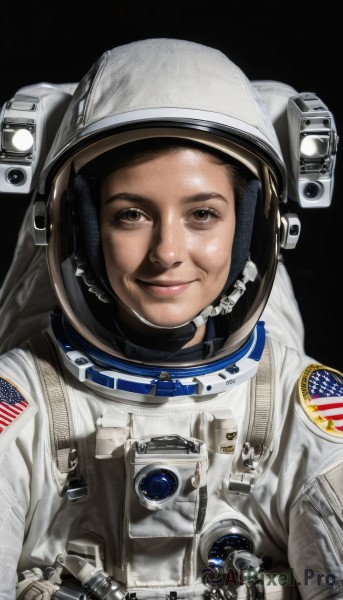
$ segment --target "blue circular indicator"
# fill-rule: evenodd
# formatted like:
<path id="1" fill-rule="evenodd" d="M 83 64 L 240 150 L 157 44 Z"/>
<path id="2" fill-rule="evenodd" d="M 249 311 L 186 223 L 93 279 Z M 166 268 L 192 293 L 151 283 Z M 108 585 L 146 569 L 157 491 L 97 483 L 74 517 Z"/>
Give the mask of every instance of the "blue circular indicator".
<path id="1" fill-rule="evenodd" d="M 139 483 L 139 491 L 146 499 L 158 501 L 163 501 L 173 496 L 178 486 L 178 479 L 175 473 L 167 469 L 153 469 L 144 476 Z"/>
<path id="2" fill-rule="evenodd" d="M 215 566 L 222 566 L 228 556 L 228 554 L 234 550 L 244 550 L 249 552 L 253 552 L 253 545 L 251 539 L 247 536 L 240 534 L 231 533 L 218 538 L 212 545 L 208 554 L 208 561 Z"/>

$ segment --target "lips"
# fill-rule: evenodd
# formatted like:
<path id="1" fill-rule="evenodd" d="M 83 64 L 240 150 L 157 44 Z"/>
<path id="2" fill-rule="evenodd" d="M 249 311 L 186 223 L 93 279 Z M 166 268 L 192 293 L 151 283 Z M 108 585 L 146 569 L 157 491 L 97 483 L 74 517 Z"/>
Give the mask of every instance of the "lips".
<path id="1" fill-rule="evenodd" d="M 161 297 L 171 296 L 175 296 L 183 292 L 191 285 L 192 281 L 185 281 L 187 282 L 179 281 L 166 280 L 162 281 L 147 281 L 137 280 L 138 284 L 142 286 L 147 292 L 154 296 Z"/>
<path id="2" fill-rule="evenodd" d="M 185 281 L 165 280 L 156 280 L 148 281 L 138 280 L 140 283 L 148 285 L 159 286 L 165 287 L 172 286 L 186 285 L 186 284 L 190 283 L 189 281 Z"/>

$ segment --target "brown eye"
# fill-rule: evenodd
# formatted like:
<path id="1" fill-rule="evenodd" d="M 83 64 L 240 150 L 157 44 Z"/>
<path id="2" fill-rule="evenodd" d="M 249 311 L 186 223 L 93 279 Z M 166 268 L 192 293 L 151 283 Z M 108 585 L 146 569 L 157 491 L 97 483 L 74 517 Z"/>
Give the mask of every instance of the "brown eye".
<path id="1" fill-rule="evenodd" d="M 129 208 L 131 209 L 124 209 L 119 211 L 116 216 L 116 220 L 125 221 L 133 223 L 138 222 L 147 218 L 147 217 L 143 212 L 139 210 L 134 208 Z"/>
<path id="2" fill-rule="evenodd" d="M 195 212 L 194 215 L 197 220 L 204 221 L 208 219 L 211 215 L 209 211 L 207 210 L 199 210 Z"/>
<path id="3" fill-rule="evenodd" d="M 205 209 L 199 209 L 195 210 L 192 214 L 192 217 L 195 221 L 200 222 L 209 222 L 219 218 L 219 215 L 216 211 L 212 209 L 208 209 L 204 208 Z"/>
<path id="4" fill-rule="evenodd" d="M 123 217 L 130 221 L 138 221 L 141 217 L 142 216 L 140 212 L 139 211 L 134 209 L 131 209 L 127 211 L 126 214 L 121 216 L 122 219 Z"/>

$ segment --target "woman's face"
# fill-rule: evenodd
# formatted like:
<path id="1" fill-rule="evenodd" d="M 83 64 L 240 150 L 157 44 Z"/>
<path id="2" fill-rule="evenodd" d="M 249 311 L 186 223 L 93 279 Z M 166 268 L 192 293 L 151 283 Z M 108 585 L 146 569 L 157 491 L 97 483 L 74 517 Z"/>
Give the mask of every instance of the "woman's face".
<path id="1" fill-rule="evenodd" d="M 110 174 L 104 181 L 101 188 L 100 230 L 103 250 L 108 277 L 113 290 L 121 301 L 119 305 L 124 318 L 131 308 L 153 324 L 169 327 L 180 325 L 195 317 L 203 308 L 214 301 L 223 289 L 228 276 L 235 225 L 234 194 L 226 166 L 214 163 L 208 155 L 198 150 L 186 148 L 161 154 L 142 163 L 124 167 Z"/>

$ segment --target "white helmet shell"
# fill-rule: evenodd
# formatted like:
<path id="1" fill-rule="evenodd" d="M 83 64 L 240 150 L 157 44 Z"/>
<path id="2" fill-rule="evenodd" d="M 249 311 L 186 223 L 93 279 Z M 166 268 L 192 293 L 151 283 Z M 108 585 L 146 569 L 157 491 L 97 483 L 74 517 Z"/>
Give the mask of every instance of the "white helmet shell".
<path id="1" fill-rule="evenodd" d="M 184 121 L 211 123 L 215 127 L 231 133 L 238 139 L 249 141 L 273 160 L 284 176 L 284 167 L 278 139 L 265 104 L 255 88 L 242 71 L 220 51 L 194 42 L 163 38 L 142 40 L 117 47 L 104 53 L 80 82 L 74 94 L 47 158 L 40 180 L 40 191 L 44 194 L 45 182 L 52 169 L 85 145 L 98 138 L 126 125 L 139 127 L 153 125 L 159 122 L 178 124 Z"/>

